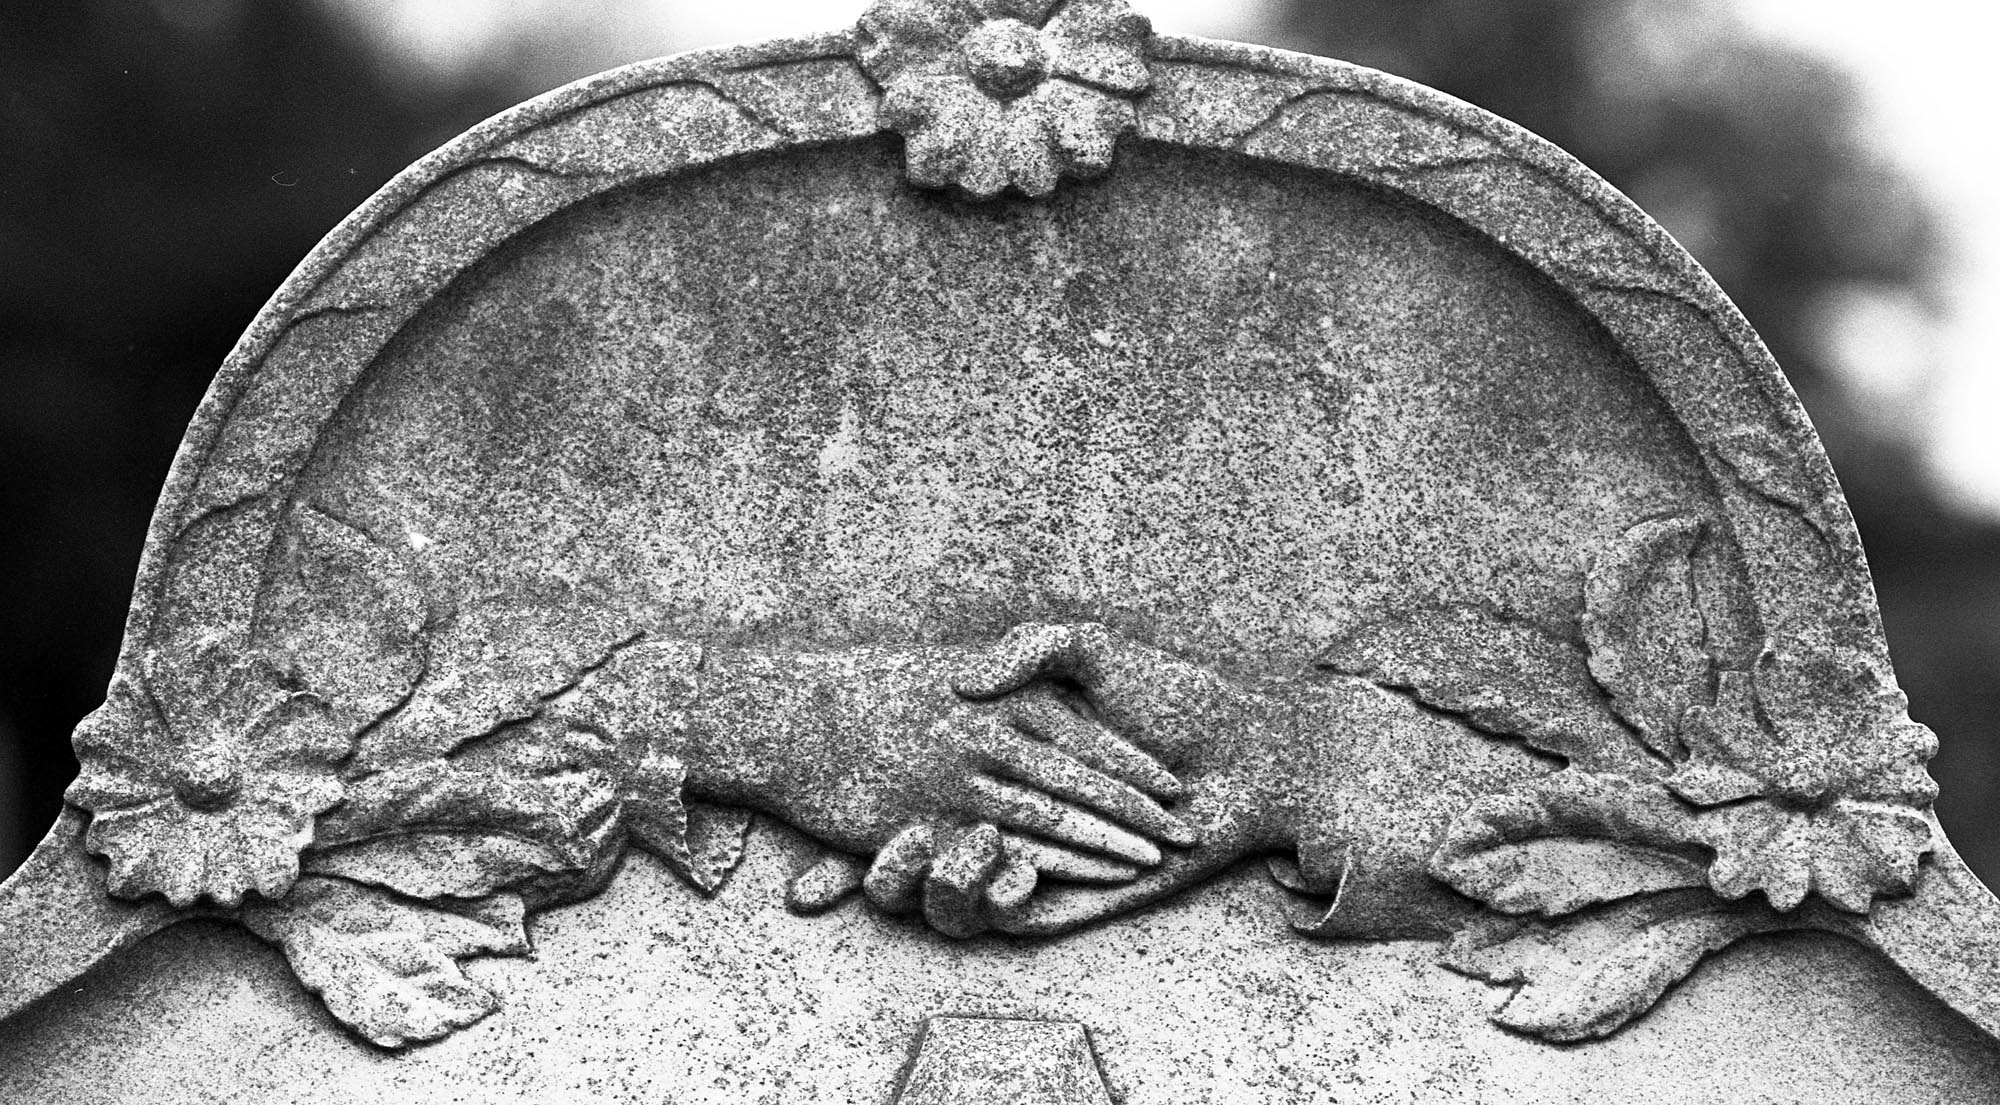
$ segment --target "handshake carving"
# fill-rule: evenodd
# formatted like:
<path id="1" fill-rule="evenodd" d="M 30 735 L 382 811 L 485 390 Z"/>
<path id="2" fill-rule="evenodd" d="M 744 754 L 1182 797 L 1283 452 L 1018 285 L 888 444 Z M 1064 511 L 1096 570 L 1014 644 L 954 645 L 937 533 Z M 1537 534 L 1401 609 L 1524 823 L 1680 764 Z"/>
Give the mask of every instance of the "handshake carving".
<path id="1" fill-rule="evenodd" d="M 1176 772 L 1195 766 L 1219 747 L 1269 744 L 1272 704 L 1211 672 L 1093 624 L 1019 626 L 994 645 L 774 653 L 709 653 L 682 750 L 690 799 L 761 809 L 828 845 L 826 854 L 794 880 L 787 901 L 798 912 L 824 911 L 858 890 L 884 912 L 917 915 L 945 934 L 963 938 L 991 930 L 1027 935 L 1066 931 L 1187 886 L 1258 844 L 1254 829 L 1220 792 L 1191 800 Z"/>

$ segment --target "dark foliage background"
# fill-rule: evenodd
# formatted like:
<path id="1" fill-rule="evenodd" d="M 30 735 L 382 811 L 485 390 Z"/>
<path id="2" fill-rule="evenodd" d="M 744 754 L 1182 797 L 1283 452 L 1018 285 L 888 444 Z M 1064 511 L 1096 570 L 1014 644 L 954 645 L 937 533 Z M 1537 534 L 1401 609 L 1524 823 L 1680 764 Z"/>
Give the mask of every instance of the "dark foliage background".
<path id="1" fill-rule="evenodd" d="M 11 530 L 0 546 L 0 873 L 10 869 L 55 813 L 74 768 L 67 734 L 104 694 L 149 514 L 179 438 L 216 367 L 266 298 L 320 237 L 400 168 L 485 116 L 539 91 L 551 68 L 507 57 L 449 80 L 396 68 L 310 0 L 168 5 L 141 0 L 9 0 L 0 6 L 0 514 Z M 1892 648 L 1916 717 L 1939 731 L 1940 817 L 1988 884 L 2000 884 L 2000 825 L 1984 814 L 2000 794 L 2000 628 L 2000 525 L 1957 514 L 1928 484 L 1916 449 L 1829 370 L 1825 319 L 1840 295 L 1858 288 L 1934 304 L 1947 244 L 1918 189 L 1860 140 L 1854 82 L 1829 64 L 1747 34 L 1708 0 L 1283 0 L 1271 43 L 1356 60 L 1442 88 L 1549 136 L 1625 190 L 1688 244 L 1764 335 L 1811 412 L 1846 487 L 1875 571 Z"/>

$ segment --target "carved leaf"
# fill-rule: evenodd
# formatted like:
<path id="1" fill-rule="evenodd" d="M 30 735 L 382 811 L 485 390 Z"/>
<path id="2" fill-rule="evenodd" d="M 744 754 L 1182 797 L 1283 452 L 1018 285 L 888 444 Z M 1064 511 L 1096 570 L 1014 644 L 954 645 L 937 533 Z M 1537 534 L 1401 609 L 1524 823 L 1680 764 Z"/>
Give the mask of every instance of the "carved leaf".
<path id="1" fill-rule="evenodd" d="M 321 995 L 330 1013 L 354 1031 L 378 1045 L 393 1048 L 439 1037 L 480 1020 L 498 1006 L 494 994 L 465 977 L 456 959 L 477 954 L 519 955 L 529 951 L 520 898 L 508 894 L 449 906 L 420 902 L 336 878 L 306 877 L 283 902 L 246 909 L 243 920 L 256 934 L 281 947 L 303 985 Z"/>
<path id="2" fill-rule="evenodd" d="M 1738 423 L 1724 428 L 1710 440 L 1716 455 L 1743 483 L 1760 495 L 1793 508 L 1799 518 L 1831 545 L 1838 544 L 1826 524 L 1821 492 L 1815 488 L 1798 452 L 1785 446 L 1782 439 L 1751 423 Z"/>
<path id="3" fill-rule="evenodd" d="M 447 761 L 378 774 L 350 785 L 348 802 L 321 819 L 321 839 L 329 845 L 352 843 L 404 832 L 413 827 L 468 830 L 484 834 L 503 834 L 549 846 L 570 867 L 590 864 L 603 840 L 605 826 L 617 818 L 617 802 L 609 780 L 597 772 L 574 770 L 542 775 L 525 775 L 494 771 L 489 766 Z"/>
<path id="4" fill-rule="evenodd" d="M 155 618 L 147 638 L 150 648 L 167 658 L 167 666 L 179 667 L 203 649 L 220 645 L 232 653 L 240 652 L 249 635 L 263 548 L 275 524 L 279 503 L 271 497 L 261 496 L 208 512 L 187 525 L 174 540 Z M 166 704 L 171 720 L 176 704 Z"/>
<path id="5" fill-rule="evenodd" d="M 1520 792 L 1483 797 L 1454 819 L 1430 865 L 1433 875 L 1465 894 L 1505 913 L 1560 916 L 1590 905 L 1657 891 L 1705 885 L 1705 865 L 1695 844 L 1698 828 L 1692 812 L 1659 785 L 1622 776 L 1565 770 L 1542 779 Z"/>
<path id="6" fill-rule="evenodd" d="M 1669 780 L 1675 792 L 1700 805 L 1719 805 L 1764 794 L 1770 786 L 1765 777 L 1782 766 L 1784 751 L 1765 729 L 1751 675 L 1743 671 L 1718 672 L 1714 701 L 1692 707 L 1685 716 L 1683 738 L 1690 755 Z"/>
<path id="7" fill-rule="evenodd" d="M 352 525 L 317 509 L 298 510 L 278 546 L 252 637 L 257 648 L 302 685 L 329 703 L 351 735 L 373 722 L 403 700 L 422 673 L 426 605 L 411 565 L 403 555 Z"/>
<path id="8" fill-rule="evenodd" d="M 1660 768 L 1613 715 L 1589 673 L 1582 648 L 1554 638 L 1536 627 L 1482 608 L 1462 607 L 1418 608 L 1351 633 L 1327 649 L 1317 661 L 1320 666 L 1410 692 L 1429 707 L 1459 715 L 1478 729 L 1515 739 L 1590 771 L 1616 771 L 1643 777 L 1658 776 Z"/>
<path id="9" fill-rule="evenodd" d="M 1703 877 L 1699 863 L 1680 856 L 1606 840 L 1548 838 L 1472 854 L 1447 867 L 1447 880 L 1457 889 L 1504 913 L 1559 916 L 1596 903 L 1657 891 L 1701 885 Z"/>
<path id="10" fill-rule="evenodd" d="M 497 833 L 421 831 L 377 838 L 314 852 L 306 860 L 306 871 L 380 886 L 416 898 L 481 898 L 538 876 L 578 870 L 580 865 L 546 844 Z"/>
<path id="11" fill-rule="evenodd" d="M 1519 987 L 1492 1015 L 1496 1023 L 1552 1041 L 1571 1042 L 1607 1036 L 1651 1008 L 1672 985 L 1689 975 L 1706 956 L 1747 936 L 1785 926 L 1766 912 L 1722 905 L 1703 892 L 1662 895 L 1625 902 L 1555 924 L 1487 916 L 1456 935 L 1443 956 L 1445 966 L 1472 977 Z"/>
<path id="12" fill-rule="evenodd" d="M 1677 517 L 1646 522 L 1632 528 L 1591 567 L 1586 586 L 1586 612 L 1582 620 L 1591 674 L 1612 697 L 1612 706 L 1658 754 L 1676 760 L 1684 755 L 1677 735 L 1685 711 L 1707 694 L 1711 664 L 1705 621 L 1698 604 L 1692 557 L 1704 529 L 1697 519 Z"/>
<path id="13" fill-rule="evenodd" d="M 481 602 L 435 630 L 424 677 L 406 705 L 370 732 L 354 754 L 357 770 L 374 771 L 440 759 L 488 733 L 535 717 L 545 706 L 640 640 L 623 612 L 608 611 L 593 602 L 571 595 L 532 597 L 508 595 L 504 601 Z M 682 645 L 691 672 L 700 654 L 698 646 Z M 675 692 L 662 686 L 663 699 Z"/>

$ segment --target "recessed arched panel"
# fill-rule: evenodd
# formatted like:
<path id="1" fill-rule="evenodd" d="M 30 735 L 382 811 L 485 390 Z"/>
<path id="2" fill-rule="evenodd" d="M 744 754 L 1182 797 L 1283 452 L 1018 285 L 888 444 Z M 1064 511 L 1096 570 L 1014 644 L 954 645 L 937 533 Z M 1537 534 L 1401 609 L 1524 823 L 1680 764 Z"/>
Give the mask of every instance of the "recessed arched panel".
<path id="1" fill-rule="evenodd" d="M 640 624 L 686 634 L 885 641 L 974 640 L 1024 620 L 1101 620 L 1232 667 L 1297 669 L 1341 633 L 1415 604 L 1486 601 L 1557 629 L 1579 617 L 1588 552 L 1642 517 L 1724 514 L 1702 462 L 1636 364 L 1564 289 L 1501 247 L 1426 206 L 1333 174 L 1148 143 L 1113 176 L 1042 201 L 977 206 L 907 188 L 893 146 L 872 140 L 635 184 L 570 208 L 481 260 L 410 320 L 359 378 L 295 493 L 379 534 L 404 535 L 464 615 L 453 631 L 486 641 L 481 605 L 561 592 Z"/>

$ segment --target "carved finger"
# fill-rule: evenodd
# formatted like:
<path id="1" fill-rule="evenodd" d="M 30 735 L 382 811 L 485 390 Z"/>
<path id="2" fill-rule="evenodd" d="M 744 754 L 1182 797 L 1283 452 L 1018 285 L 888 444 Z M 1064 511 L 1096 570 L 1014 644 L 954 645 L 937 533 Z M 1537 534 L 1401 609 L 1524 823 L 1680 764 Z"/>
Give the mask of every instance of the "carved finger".
<path id="1" fill-rule="evenodd" d="M 917 825 L 900 832 L 879 852 L 863 881 L 863 890 L 870 901 L 885 912 L 893 914 L 909 913 L 916 908 L 923 879 L 936 853 L 937 843 L 935 831 L 927 825 Z"/>
<path id="2" fill-rule="evenodd" d="M 1039 882 L 1039 873 L 1033 861 L 1020 853 L 1013 842 L 1022 839 L 1003 835 L 1003 854 L 999 865 L 987 883 L 985 894 L 986 903 L 994 909 L 1007 910 L 1018 908 L 1032 895 Z"/>
<path id="3" fill-rule="evenodd" d="M 1039 874 L 1061 880 L 1097 884 L 1118 884 L 1132 881 L 1142 875 L 1142 868 L 1082 853 L 1043 841 L 1010 833 L 1004 835 L 1010 857 L 1029 864 Z"/>
<path id="4" fill-rule="evenodd" d="M 1195 829 L 1132 787 L 1092 770 L 1061 751 L 1011 732 L 1005 734 L 990 754 L 992 767 L 998 774 L 1108 816 L 1150 837 L 1184 848 L 1195 845 L 1200 838 Z"/>
<path id="5" fill-rule="evenodd" d="M 1047 795 L 998 779 L 976 776 L 968 780 L 972 811 L 1001 826 L 1043 836 L 1060 843 L 1149 867 L 1159 864 L 1162 856 L 1156 845 L 1094 814 L 1069 806 Z"/>
<path id="6" fill-rule="evenodd" d="M 986 882 L 1004 858 L 1001 836 L 995 825 L 983 824 L 967 831 L 944 850 L 932 864 L 923 890 L 923 908 L 926 921 L 945 935 L 960 939 L 976 935 L 987 928 L 984 905 Z"/>
<path id="7" fill-rule="evenodd" d="M 793 879 L 788 888 L 786 902 L 789 909 L 804 916 L 825 912 L 862 887 L 868 870 L 867 862 L 842 852 L 829 852 Z"/>
<path id="8" fill-rule="evenodd" d="M 1021 936 L 1048 936 L 1064 933 L 1151 904 L 1207 880 L 1231 865 L 1241 853 L 1231 849 L 1202 850 L 1175 855 L 1139 879 L 1114 887 L 1046 886 L 1014 908 L 988 911 L 989 930 Z"/>
<path id="9" fill-rule="evenodd" d="M 952 681 L 954 691 L 972 700 L 987 700 L 1010 693 L 1045 675 L 1068 676 L 1088 685 L 1087 672 L 1081 670 L 1087 658 L 1083 640 L 1092 629 L 1098 637 L 1104 633 L 1103 627 L 1092 625 L 1057 625 L 1030 622 L 1011 629 L 1000 641 L 965 663 Z"/>
<path id="10" fill-rule="evenodd" d="M 1183 794 L 1180 780 L 1146 752 L 1101 725 L 1079 715 L 1054 694 L 1029 691 L 1008 701 L 1007 714 L 1019 729 L 1050 744 L 1087 767 L 1160 799 L 1173 800 Z"/>
<path id="11" fill-rule="evenodd" d="M 1069 681 L 1081 689 L 1105 726 L 1169 765 L 1187 756 L 1200 746 L 1208 729 L 1199 719 L 1241 712 L 1244 695 L 1212 672 L 1116 634 L 1099 623 L 1063 625 L 1027 624 L 1010 631 L 1001 641 L 966 662 L 953 681 L 953 689 L 963 697 L 976 700 L 991 699 L 1026 688 L 1038 678 L 1050 677 Z M 1147 771 L 1142 777 L 1158 783 L 1158 773 Z M 1163 787 L 1159 793 L 1174 793 L 1173 787 Z M 1140 773 L 1127 778 L 1140 784 Z"/>

